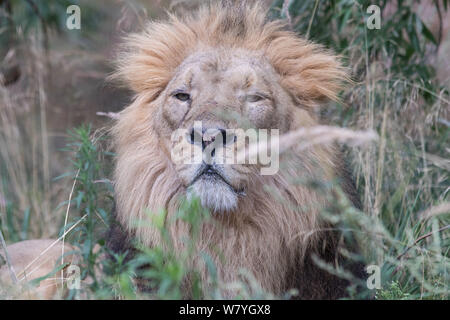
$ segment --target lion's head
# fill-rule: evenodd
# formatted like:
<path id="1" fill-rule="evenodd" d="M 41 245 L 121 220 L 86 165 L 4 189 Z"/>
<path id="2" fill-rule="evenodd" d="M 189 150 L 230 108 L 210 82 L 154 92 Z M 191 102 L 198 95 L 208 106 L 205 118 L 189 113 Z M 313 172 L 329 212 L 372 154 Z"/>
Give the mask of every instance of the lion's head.
<path id="1" fill-rule="evenodd" d="M 132 220 L 145 218 L 145 209 L 155 212 L 165 208 L 171 216 L 177 209 L 180 197 L 193 193 L 200 197 L 202 205 L 212 211 L 217 219 L 223 221 L 222 230 L 205 230 L 205 239 L 220 246 L 228 261 L 221 269 L 223 277 L 231 279 L 239 266 L 245 266 L 255 273 L 264 286 L 276 292 L 285 287 L 287 271 L 308 246 L 305 242 L 315 238 L 311 235 L 318 225 L 317 213 L 326 201 L 323 196 L 299 183 L 293 183 L 292 179 L 331 179 L 334 174 L 335 153 L 331 146 L 320 146 L 285 158 L 279 171 L 274 175 L 261 176 L 258 164 L 188 164 L 172 161 L 173 134 L 178 128 L 187 130 L 182 143 L 198 148 L 203 148 L 219 136 L 224 149 L 235 148 L 236 136 L 225 131 L 231 128 L 279 129 L 280 134 L 317 124 L 313 110 L 325 101 L 336 98 L 342 81 L 347 75 L 335 56 L 320 47 L 285 30 L 283 22 L 266 20 L 266 13 L 260 5 L 244 5 L 237 6 L 210 5 L 189 16 L 181 17 L 171 16 L 167 22 L 151 22 L 143 32 L 129 36 L 119 58 L 118 76 L 136 93 L 133 103 L 123 111 L 114 129 L 114 136 L 118 155 L 115 176 L 117 206 L 121 222 L 132 230 Z M 158 235 L 149 228 L 142 227 L 135 231 L 140 240 L 149 245 L 159 243 Z M 196 130 L 195 121 L 201 121 L 203 130 Z M 216 133 L 209 138 L 204 135 L 209 129 Z M 175 239 L 178 231 L 173 230 Z"/>

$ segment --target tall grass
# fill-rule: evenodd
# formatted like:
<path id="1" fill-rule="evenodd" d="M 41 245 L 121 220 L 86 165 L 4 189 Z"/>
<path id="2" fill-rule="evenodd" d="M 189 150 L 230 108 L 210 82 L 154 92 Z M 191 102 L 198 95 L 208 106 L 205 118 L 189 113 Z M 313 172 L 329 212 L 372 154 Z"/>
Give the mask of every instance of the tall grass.
<path id="1" fill-rule="evenodd" d="M 376 130 L 380 137 L 379 143 L 363 149 L 346 149 L 363 202 L 365 215 L 355 214 L 353 209 L 342 206 L 334 209 L 339 212 L 339 223 L 357 230 L 368 263 L 382 266 L 383 287 L 377 294 L 377 298 L 448 298 L 449 270 L 448 204 L 449 178 L 448 144 L 450 129 L 448 125 L 449 107 L 449 91 L 436 80 L 435 71 L 429 61 L 436 50 L 438 42 L 413 8 L 419 6 L 419 1 L 328 1 L 275 1 L 272 14 L 288 19 L 292 29 L 332 48 L 343 56 L 352 70 L 356 86 L 342 93 L 346 106 L 330 105 L 323 113 L 323 120 L 345 127 Z M 377 4 L 383 12 L 381 29 L 368 30 L 365 23 L 368 16 L 364 10 L 371 4 Z M 434 216 L 423 214 L 436 208 L 442 208 Z M 436 9 L 447 10 L 447 0 Z"/>
<path id="2" fill-rule="evenodd" d="M 28 53 L 28 58 L 34 63 L 25 63 L 22 71 L 30 84 L 22 91 L 13 91 L 0 86 L 0 171 L 1 175 L 0 188 L 0 212 L 2 212 L 0 226 L 10 241 L 24 240 L 31 236 L 47 236 L 53 234 L 56 226 L 52 222 L 54 218 L 51 206 L 52 201 L 59 191 L 51 185 L 50 155 L 47 122 L 47 100 L 45 79 L 46 75 L 45 64 L 43 57 L 42 48 L 36 38 L 30 37 L 32 44 Z"/>

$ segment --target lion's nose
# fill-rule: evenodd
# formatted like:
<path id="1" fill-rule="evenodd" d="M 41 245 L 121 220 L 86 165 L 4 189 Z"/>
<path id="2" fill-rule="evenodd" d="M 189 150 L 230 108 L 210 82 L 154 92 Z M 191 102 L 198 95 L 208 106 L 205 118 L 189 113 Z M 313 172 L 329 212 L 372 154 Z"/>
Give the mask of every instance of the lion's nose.
<path id="1" fill-rule="evenodd" d="M 215 148 L 219 146 L 216 144 L 221 144 L 223 146 L 229 145 L 235 143 L 237 139 L 235 134 L 233 130 L 228 130 L 221 128 L 212 128 L 204 129 L 200 130 L 194 127 L 190 131 L 187 138 L 188 138 L 189 143 L 199 145 L 201 144 L 203 150 L 209 145 L 213 143 L 215 144 Z"/>

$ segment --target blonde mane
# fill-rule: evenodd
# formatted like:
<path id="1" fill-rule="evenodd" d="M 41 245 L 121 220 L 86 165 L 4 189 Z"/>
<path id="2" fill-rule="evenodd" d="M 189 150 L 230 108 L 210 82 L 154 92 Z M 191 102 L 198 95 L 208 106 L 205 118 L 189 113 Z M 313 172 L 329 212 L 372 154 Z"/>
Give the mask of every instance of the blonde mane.
<path id="1" fill-rule="evenodd" d="M 152 126 L 159 96 L 176 72 L 181 63 L 190 55 L 205 48 L 242 49 L 261 52 L 280 76 L 281 85 L 304 110 L 309 110 L 330 99 L 336 100 L 343 81 L 347 79 L 346 71 L 339 62 L 338 58 L 320 46 L 299 37 L 286 29 L 281 21 L 267 21 L 265 11 L 257 4 L 232 7 L 209 5 L 188 17 L 170 16 L 167 22 L 151 22 L 143 32 L 128 37 L 118 59 L 118 70 L 115 75 L 136 93 L 133 103 L 123 111 L 113 130 L 117 159 L 115 174 L 115 184 L 118 219 L 122 225 L 145 245 L 153 246 L 162 244 L 158 231 L 147 226 L 136 227 L 136 222 L 146 220 L 146 212 L 159 212 L 163 209 L 167 211 L 167 219 L 173 218 L 180 204 L 179 200 L 185 191 L 168 156 L 169 152 L 159 143 L 158 134 Z M 327 181 L 334 178 L 338 162 L 337 151 L 331 146 L 321 146 L 283 160 L 283 167 L 277 175 L 267 176 L 252 175 L 252 187 L 247 191 L 246 200 L 240 203 L 236 212 L 217 218 L 221 224 L 204 224 L 198 244 L 198 250 L 208 252 L 217 265 L 219 275 L 223 281 L 235 280 L 240 267 L 251 271 L 266 290 L 279 294 L 291 286 L 301 270 L 304 254 L 315 249 L 321 234 L 319 213 L 327 203 L 326 196 L 300 183 L 292 183 L 293 178 Z M 183 236 L 188 230 L 187 225 L 180 221 L 168 227 L 174 240 L 176 250 L 181 251 L 183 247 Z M 311 112 L 303 111 L 291 119 L 294 125 L 313 125 L 317 123 Z M 213 248 L 219 249 L 227 261 L 222 261 Z M 202 277 L 207 278 L 206 268 L 199 262 L 195 262 L 203 269 Z"/>

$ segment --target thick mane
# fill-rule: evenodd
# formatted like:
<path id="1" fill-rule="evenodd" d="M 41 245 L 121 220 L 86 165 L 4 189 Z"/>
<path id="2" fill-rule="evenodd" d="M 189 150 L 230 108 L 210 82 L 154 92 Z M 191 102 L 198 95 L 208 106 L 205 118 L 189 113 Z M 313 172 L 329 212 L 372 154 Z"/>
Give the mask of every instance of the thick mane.
<path id="1" fill-rule="evenodd" d="M 125 82 L 136 94 L 135 101 L 122 112 L 113 132 L 117 155 L 115 182 L 118 219 L 129 232 L 135 234 L 140 241 L 149 246 L 161 244 L 159 234 L 154 228 L 146 226 L 136 228 L 136 222 L 146 220 L 146 213 L 166 210 L 169 218 L 175 215 L 179 206 L 178 199 L 185 191 L 168 156 L 170 152 L 162 147 L 158 140 L 158 134 L 152 126 L 158 99 L 182 62 L 192 53 L 209 48 L 239 48 L 261 52 L 280 76 L 282 87 L 302 106 L 313 107 L 328 99 L 336 99 L 342 80 L 346 80 L 346 72 L 340 65 L 337 58 L 319 46 L 297 37 L 294 33 L 285 30 L 281 22 L 266 20 L 266 13 L 258 4 L 235 7 L 206 6 L 191 16 L 181 18 L 171 15 L 168 22 L 151 22 L 143 32 L 129 36 L 118 61 L 118 70 L 115 76 Z M 210 252 L 218 266 L 219 275 L 225 280 L 234 280 L 239 269 L 243 267 L 254 273 L 264 288 L 278 294 L 300 277 L 292 267 L 300 268 L 305 252 L 315 250 L 320 236 L 319 212 L 327 203 L 325 196 L 301 184 L 292 184 L 291 177 L 298 177 L 301 171 L 301 178 L 332 179 L 335 171 L 336 152 L 332 146 L 322 146 L 310 151 L 306 154 L 297 154 L 285 162 L 282 172 L 271 177 L 251 176 L 252 187 L 247 192 L 246 198 L 234 213 L 228 215 L 221 228 L 206 224 L 200 236 L 198 249 Z M 183 235 L 188 228 L 180 222 L 170 227 L 177 249 L 181 251 L 183 247 Z M 301 117 L 292 114 L 292 123 L 314 125 L 314 121 L 304 109 Z M 210 251 L 210 246 L 218 248 L 228 260 L 223 266 L 219 256 Z M 202 277 L 207 278 L 206 270 Z"/>
<path id="2" fill-rule="evenodd" d="M 285 30 L 285 25 L 280 21 L 270 21 L 266 20 L 267 12 L 258 4 L 244 4 L 237 6 L 223 6 L 211 4 L 190 15 L 179 17 L 170 14 L 168 22 L 150 22 L 144 32 L 129 36 L 125 42 L 118 60 L 118 72 L 114 75 L 137 93 L 145 92 L 150 99 L 156 98 L 169 82 L 178 66 L 192 53 L 206 47 L 242 48 L 250 50 L 261 51 L 281 77 L 282 85 L 305 106 L 314 106 L 318 103 L 329 99 L 336 100 L 343 81 L 348 79 L 346 72 L 335 56 L 320 46 L 298 37 L 292 32 Z"/>

